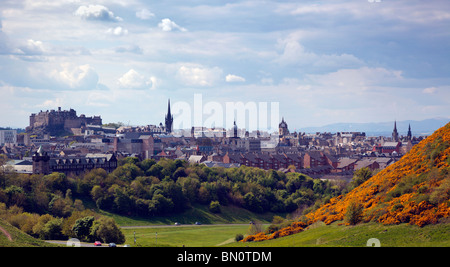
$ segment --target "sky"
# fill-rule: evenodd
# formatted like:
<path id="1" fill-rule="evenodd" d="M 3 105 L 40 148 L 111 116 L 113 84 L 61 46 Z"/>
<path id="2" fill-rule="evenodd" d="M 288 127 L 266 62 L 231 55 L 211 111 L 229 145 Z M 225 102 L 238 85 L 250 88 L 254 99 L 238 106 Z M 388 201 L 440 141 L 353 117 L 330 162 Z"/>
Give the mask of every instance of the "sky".
<path id="1" fill-rule="evenodd" d="M 246 0 L 224 1 L 198 0 L 189 1 L 181 0 L 144 1 L 140 0 L 99 0 L 95 1 L 75 0 L 0 0 L 0 127 L 28 127 L 30 113 L 60 108 L 64 110 L 75 109 L 78 114 L 101 115 L 104 123 L 117 122 L 133 125 L 159 124 L 164 121 L 169 97 L 172 104 L 187 103 L 193 111 L 195 95 L 201 96 L 203 106 L 213 103 L 226 110 L 226 103 L 268 103 L 278 103 L 278 119 L 284 118 L 291 130 L 340 122 L 381 122 L 397 120 L 419 120 L 438 117 L 450 118 L 450 6 L 447 0 L 362 0 L 292 1 Z M 203 121 L 208 120 L 208 113 L 203 113 Z M 175 120 L 183 114 L 175 113 Z M 260 116 L 267 114 L 258 110 Z"/>

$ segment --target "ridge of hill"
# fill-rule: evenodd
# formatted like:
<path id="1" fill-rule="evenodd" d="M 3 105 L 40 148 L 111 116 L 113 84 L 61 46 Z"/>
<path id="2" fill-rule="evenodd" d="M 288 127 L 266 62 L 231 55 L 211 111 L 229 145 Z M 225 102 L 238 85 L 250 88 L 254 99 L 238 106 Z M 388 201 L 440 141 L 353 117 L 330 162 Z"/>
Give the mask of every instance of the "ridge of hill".
<path id="1" fill-rule="evenodd" d="M 388 224 L 408 223 L 423 226 L 427 224 L 437 223 L 440 218 L 450 216 L 449 200 L 450 196 L 450 123 L 439 129 L 432 135 L 417 145 L 399 161 L 380 172 L 344 196 L 340 196 L 332 199 L 316 211 L 306 215 L 311 223 L 319 220 L 329 224 L 335 221 L 342 220 L 350 206 L 359 206 L 361 210 L 360 215 L 360 220 L 365 222 L 372 221 Z"/>
<path id="2" fill-rule="evenodd" d="M 420 226 L 438 223 L 440 219 L 450 217 L 450 123 L 449 123 L 418 144 L 407 154 L 394 164 L 381 171 L 348 193 L 334 198 L 316 210 L 306 215 L 306 219 L 301 222 L 295 222 L 290 226 L 268 235 L 261 233 L 254 236 L 249 236 L 243 241 L 260 241 L 288 235 L 303 231 L 305 227 L 319 221 L 329 224 L 346 219 L 346 224 L 355 224 L 361 222 L 378 222 L 386 225 L 393 224 L 407 223 Z"/>

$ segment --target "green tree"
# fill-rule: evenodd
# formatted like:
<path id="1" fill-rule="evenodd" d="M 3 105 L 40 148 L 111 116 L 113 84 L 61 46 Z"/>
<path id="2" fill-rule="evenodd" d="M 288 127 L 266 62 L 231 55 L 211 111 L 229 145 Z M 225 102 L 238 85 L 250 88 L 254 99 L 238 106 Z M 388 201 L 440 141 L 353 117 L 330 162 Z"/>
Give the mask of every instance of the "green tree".
<path id="1" fill-rule="evenodd" d="M 156 161 L 153 159 L 146 159 L 142 161 L 137 164 L 137 165 L 140 169 L 146 173 L 152 166 L 156 164 Z"/>
<path id="2" fill-rule="evenodd" d="M 41 231 L 40 236 L 41 239 L 50 240 L 62 240 L 66 237 L 62 234 L 63 219 L 61 218 L 57 218 L 47 222 L 44 226 Z"/>
<path id="3" fill-rule="evenodd" d="M 92 226 L 94 221 L 94 217 L 92 216 L 87 216 L 77 220 L 76 221 L 72 228 L 72 232 L 75 234 L 78 239 L 83 240 L 89 240 L 91 229 Z"/>
<path id="4" fill-rule="evenodd" d="M 287 177 L 288 180 L 286 184 L 286 188 L 290 193 L 294 193 L 297 190 L 304 186 L 306 179 L 306 177 L 297 173 L 289 173 L 288 172 Z"/>
<path id="5" fill-rule="evenodd" d="M 50 174 L 43 177 L 46 186 L 51 192 L 60 191 L 64 194 L 69 187 L 70 186 L 69 181 L 64 173 L 59 173 L 55 172 Z"/>
<path id="6" fill-rule="evenodd" d="M 17 185 L 12 185 L 3 190 L 6 195 L 8 200 L 7 202 L 8 206 L 12 206 L 16 205 L 20 207 L 23 207 L 26 203 L 26 195 L 22 187 L 16 186 Z"/>
<path id="7" fill-rule="evenodd" d="M 158 178 L 160 179 L 165 177 L 162 177 L 162 173 L 163 167 L 159 164 L 154 164 L 146 171 L 146 175 L 151 176 L 153 176 Z"/>
<path id="8" fill-rule="evenodd" d="M 164 196 L 160 194 L 155 194 L 150 202 L 149 207 L 149 213 L 151 214 L 158 215 L 165 214 L 173 212 L 174 206 L 174 205 L 171 199 L 169 199 Z"/>
<path id="9" fill-rule="evenodd" d="M 32 231 L 33 235 L 42 238 L 43 240 L 45 236 L 44 227 L 48 222 L 53 220 L 56 219 L 52 216 L 48 214 L 46 214 L 41 216 L 40 216 L 36 224 L 32 227 Z"/>
<path id="10" fill-rule="evenodd" d="M 145 173 L 138 167 L 133 163 L 127 163 L 117 168 L 112 173 L 113 176 L 123 181 L 129 182 L 130 181 L 134 180 L 136 177 L 141 176 Z"/>
<path id="11" fill-rule="evenodd" d="M 102 217 L 97 221 L 98 223 L 98 227 L 96 227 L 95 236 L 99 237 L 103 242 L 108 243 L 112 243 L 123 244 L 125 241 L 125 237 L 123 233 L 121 231 L 119 227 L 114 220 L 114 219 L 106 217 Z"/>
<path id="12" fill-rule="evenodd" d="M 92 189 L 91 191 L 91 195 L 94 201 L 96 201 L 104 195 L 103 192 L 102 188 L 98 185 L 95 185 Z"/>
<path id="13" fill-rule="evenodd" d="M 124 189 L 118 188 L 115 192 L 116 197 L 115 197 L 114 201 L 115 207 L 115 211 L 121 214 L 129 214 L 131 211 L 133 207 L 133 202 L 130 197 Z"/>
<path id="14" fill-rule="evenodd" d="M 245 194 L 244 198 L 245 204 L 245 206 L 248 210 L 256 212 L 263 212 L 263 208 L 261 206 L 261 202 L 252 192 L 248 192 L 250 193 Z"/>
<path id="15" fill-rule="evenodd" d="M 209 206 L 209 210 L 214 213 L 220 213 L 221 211 L 221 207 L 219 201 L 211 201 L 210 205 Z"/>

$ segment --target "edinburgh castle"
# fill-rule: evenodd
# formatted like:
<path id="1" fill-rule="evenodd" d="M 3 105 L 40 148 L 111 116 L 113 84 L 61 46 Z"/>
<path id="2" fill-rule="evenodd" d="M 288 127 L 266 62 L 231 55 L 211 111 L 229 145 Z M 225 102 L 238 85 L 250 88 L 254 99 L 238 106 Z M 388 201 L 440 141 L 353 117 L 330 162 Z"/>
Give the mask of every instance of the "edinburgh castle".
<path id="1" fill-rule="evenodd" d="M 26 129 L 27 133 L 34 134 L 40 136 L 47 134 L 54 136 L 72 134 L 76 134 L 83 131 L 83 129 L 88 125 L 102 125 L 102 120 L 100 116 L 87 117 L 83 114 L 77 117 L 76 111 L 72 109 L 68 111 L 62 111 L 60 106 L 57 111 L 53 110 L 47 111 L 41 111 L 37 114 L 31 114 L 30 119 L 30 125 Z"/>

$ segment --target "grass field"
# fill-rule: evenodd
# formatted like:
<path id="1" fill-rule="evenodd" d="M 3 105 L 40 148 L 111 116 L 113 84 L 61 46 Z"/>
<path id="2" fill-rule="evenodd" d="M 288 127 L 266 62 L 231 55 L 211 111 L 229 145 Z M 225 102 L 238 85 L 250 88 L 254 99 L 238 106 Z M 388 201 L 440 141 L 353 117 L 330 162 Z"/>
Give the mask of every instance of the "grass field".
<path id="1" fill-rule="evenodd" d="M 413 246 L 417 247 L 434 246 L 446 247 L 450 246 L 450 224 L 429 225 L 422 228 L 406 224 L 386 226 L 376 223 L 361 224 L 356 226 L 339 226 L 335 223 L 327 226 L 322 223 L 314 224 L 310 229 L 298 234 L 269 241 L 243 243 L 234 241 L 235 236 L 238 232 L 245 235 L 250 225 L 214 225 L 192 226 L 178 226 L 143 228 L 137 228 L 123 229 L 124 234 L 126 235 L 127 243 L 133 246 L 133 232 L 136 231 L 137 245 L 142 246 L 155 246 L 156 242 L 155 233 L 158 232 L 158 246 L 195 247 L 234 246 L 243 247 L 247 246 L 252 247 L 269 247 L 340 246 L 366 247 L 369 238 L 377 238 L 380 242 L 382 247 L 394 247 Z"/>
<path id="2" fill-rule="evenodd" d="M 122 230 L 126 238 L 126 244 L 134 245 L 134 231 L 136 238 L 136 245 L 148 247 L 161 246 L 182 247 L 183 245 L 187 247 L 211 247 L 224 245 L 235 241 L 235 237 L 237 233 L 245 234 L 249 227 L 249 225 L 243 224 L 233 225 L 196 225 L 188 226 L 184 225 L 178 226 L 156 227 L 147 227 L 123 228 Z"/>

